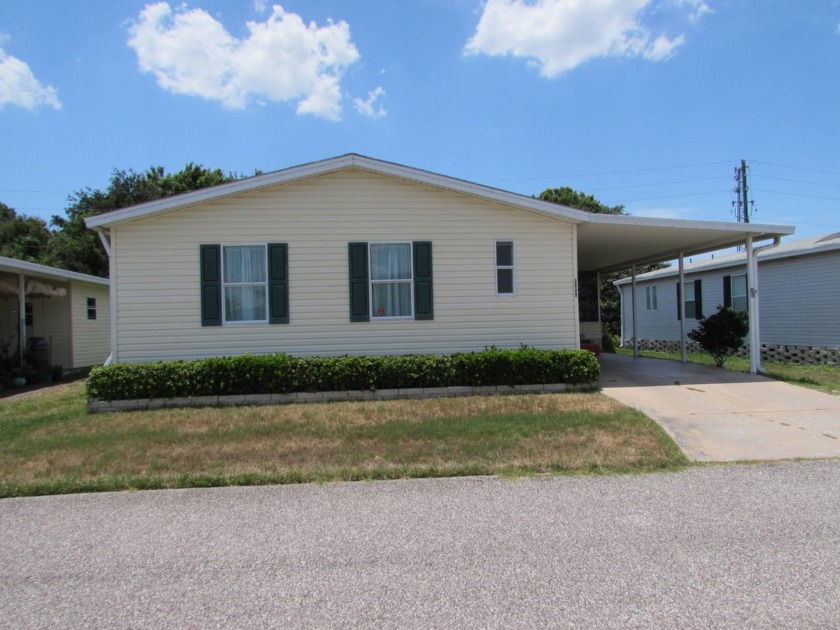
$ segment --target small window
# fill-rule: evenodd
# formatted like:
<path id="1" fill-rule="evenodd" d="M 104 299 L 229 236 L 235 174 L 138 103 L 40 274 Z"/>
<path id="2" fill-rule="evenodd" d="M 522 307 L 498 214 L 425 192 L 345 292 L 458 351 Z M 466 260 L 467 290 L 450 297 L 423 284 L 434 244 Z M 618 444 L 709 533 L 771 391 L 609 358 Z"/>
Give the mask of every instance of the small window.
<path id="1" fill-rule="evenodd" d="M 222 285 L 224 297 L 224 322 L 267 322 L 267 261 L 265 245 L 223 246 L 222 265 Z"/>
<path id="2" fill-rule="evenodd" d="M 412 289 L 412 243 L 371 243 L 369 247 L 370 273 L 370 285 L 372 312 L 373 318 L 413 318 Z"/>
<path id="3" fill-rule="evenodd" d="M 745 274 L 741 275 L 733 276 L 730 277 L 731 287 L 731 305 L 732 309 L 738 312 L 748 311 L 747 278 Z"/>
<path id="4" fill-rule="evenodd" d="M 696 285 L 694 281 L 690 282 L 685 282 L 685 289 L 686 294 L 685 305 L 685 314 L 686 318 L 698 319 L 697 308 L 696 289 Z"/>
<path id="5" fill-rule="evenodd" d="M 514 295 L 514 241 L 496 241 L 496 292 L 500 295 Z"/>
<path id="6" fill-rule="evenodd" d="M 25 326 L 32 326 L 34 321 L 34 313 L 33 304 L 30 302 L 25 304 L 25 312 L 24 310 L 25 318 Z"/>
<path id="7" fill-rule="evenodd" d="M 657 301 L 657 286 L 647 286 L 646 289 L 646 310 L 658 310 Z"/>
<path id="8" fill-rule="evenodd" d="M 87 297 L 87 320 L 97 320 L 97 313 L 96 298 Z"/>

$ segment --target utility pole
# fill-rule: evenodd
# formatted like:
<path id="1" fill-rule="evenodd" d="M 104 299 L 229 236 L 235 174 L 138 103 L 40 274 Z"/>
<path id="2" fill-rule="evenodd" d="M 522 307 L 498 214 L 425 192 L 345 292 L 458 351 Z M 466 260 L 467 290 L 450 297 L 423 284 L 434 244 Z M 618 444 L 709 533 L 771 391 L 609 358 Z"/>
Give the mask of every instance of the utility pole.
<path id="1" fill-rule="evenodd" d="M 735 168 L 735 174 L 736 188 L 732 191 L 736 193 L 736 201 L 734 201 L 736 218 L 737 222 L 750 223 L 750 207 L 748 197 L 747 168 L 745 160 L 741 160 L 741 166 Z"/>

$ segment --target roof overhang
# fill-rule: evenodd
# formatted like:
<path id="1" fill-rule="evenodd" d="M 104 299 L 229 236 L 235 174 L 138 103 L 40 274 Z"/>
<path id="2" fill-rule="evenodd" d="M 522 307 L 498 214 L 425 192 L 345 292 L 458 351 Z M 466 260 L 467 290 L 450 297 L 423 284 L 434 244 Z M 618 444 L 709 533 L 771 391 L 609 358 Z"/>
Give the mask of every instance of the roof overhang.
<path id="1" fill-rule="evenodd" d="M 359 171 L 391 177 L 448 191 L 466 195 L 543 215 L 563 222 L 575 224 L 586 220 L 590 213 L 519 194 L 403 165 L 374 159 L 356 154 L 349 154 L 273 172 L 117 210 L 86 218 L 85 223 L 90 228 L 110 228 L 196 205 L 220 200 L 232 196 L 256 191 L 260 189 L 344 171 Z"/>
<path id="2" fill-rule="evenodd" d="M 578 264 L 581 271 L 610 271 L 626 268 L 634 264 L 643 264 L 674 259 L 680 255 L 694 255 L 742 244 L 749 234 L 757 241 L 793 234 L 793 226 L 784 226 L 646 218 L 621 215 L 595 214 L 491 187 L 411 167 L 354 154 L 348 154 L 318 161 L 105 213 L 85 219 L 87 226 L 100 231 L 197 205 L 259 190 L 265 188 L 344 171 L 359 171 L 381 175 L 474 197 L 482 200 L 541 215 L 563 223 L 578 225 Z"/>
<path id="3" fill-rule="evenodd" d="M 9 273 L 17 275 L 23 274 L 28 277 L 34 277 L 65 282 L 71 280 L 86 282 L 105 286 L 109 286 L 109 279 L 81 273 L 69 271 L 35 263 L 0 256 L 0 273 Z"/>
<path id="4" fill-rule="evenodd" d="M 578 262 L 580 271 L 593 271 L 610 272 L 628 268 L 634 264 L 640 265 L 672 260 L 681 256 L 697 255 L 743 244 L 750 235 L 755 243 L 794 234 L 795 226 L 767 225 L 748 223 L 694 221 L 637 217 L 622 215 L 610 215 L 592 214 L 586 222 L 578 226 Z"/>

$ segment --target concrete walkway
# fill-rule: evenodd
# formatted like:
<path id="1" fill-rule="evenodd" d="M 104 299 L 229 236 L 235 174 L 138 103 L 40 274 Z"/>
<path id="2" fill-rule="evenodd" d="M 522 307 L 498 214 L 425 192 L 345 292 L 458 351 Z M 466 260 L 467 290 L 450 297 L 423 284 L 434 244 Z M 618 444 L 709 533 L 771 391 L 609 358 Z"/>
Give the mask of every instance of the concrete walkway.
<path id="1" fill-rule="evenodd" d="M 643 412 L 658 422 L 674 439 L 690 460 L 710 462 L 840 457 L 840 396 L 834 396 L 767 378 L 695 364 L 674 361 L 601 354 L 602 371 L 601 386 L 604 394 Z"/>

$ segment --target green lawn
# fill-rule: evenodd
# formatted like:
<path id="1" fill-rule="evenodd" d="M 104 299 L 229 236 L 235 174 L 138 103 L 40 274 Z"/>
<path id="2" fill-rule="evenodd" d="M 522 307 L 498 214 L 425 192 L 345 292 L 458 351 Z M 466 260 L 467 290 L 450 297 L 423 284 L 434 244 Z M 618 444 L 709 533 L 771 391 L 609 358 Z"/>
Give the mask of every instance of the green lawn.
<path id="1" fill-rule="evenodd" d="M 833 394 L 840 395 L 840 367 L 829 365 L 809 365 L 773 362 L 762 362 L 763 375 L 779 380 Z M 750 368 L 749 358 L 731 357 L 725 363 L 724 369 L 745 372 L 749 372 Z M 642 350 L 639 355 L 646 357 L 680 361 L 680 353 L 657 352 Z M 687 361 L 709 365 L 715 365 L 709 354 L 692 352 L 687 354 Z M 618 348 L 617 353 L 632 356 L 632 349 L 624 348 Z"/>
<path id="2" fill-rule="evenodd" d="M 485 397 L 276 406 L 161 410 L 107 414 L 86 414 L 83 385 L 75 382 L 0 401 L 0 497 L 110 490 L 473 475 L 505 475 L 637 472 L 678 469 L 687 465 L 687 460 L 661 428 L 645 416 L 597 393 Z"/>

